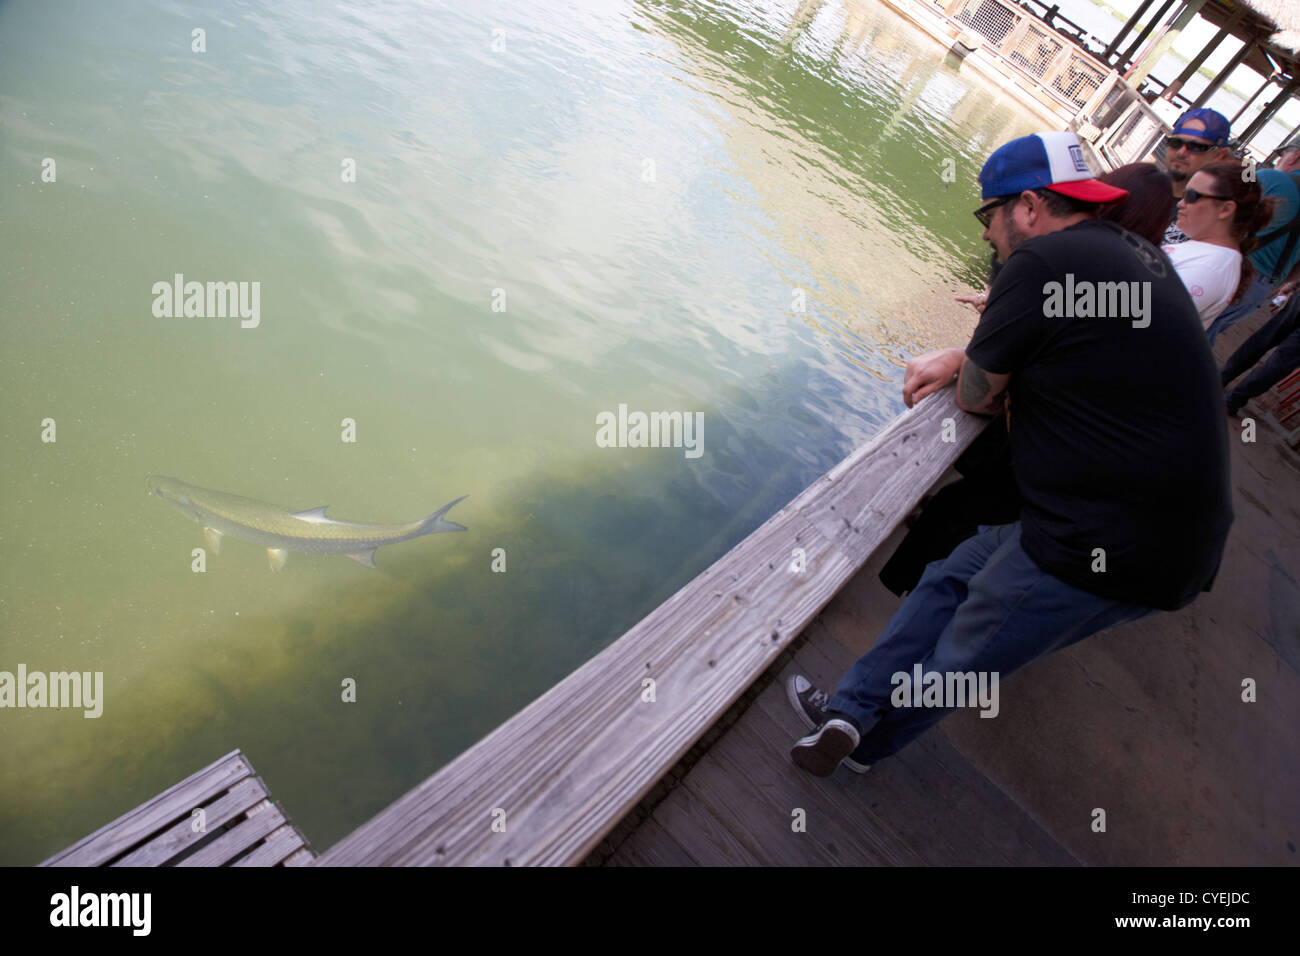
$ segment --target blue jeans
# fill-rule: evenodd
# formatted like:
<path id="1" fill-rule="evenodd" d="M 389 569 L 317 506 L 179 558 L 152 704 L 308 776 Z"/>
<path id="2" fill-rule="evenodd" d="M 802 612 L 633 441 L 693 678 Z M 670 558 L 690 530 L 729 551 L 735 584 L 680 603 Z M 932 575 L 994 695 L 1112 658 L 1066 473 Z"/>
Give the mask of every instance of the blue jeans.
<path id="1" fill-rule="evenodd" d="M 1227 394 L 1226 403 L 1228 411 L 1235 413 L 1250 399 L 1266 391 L 1300 367 L 1300 292 L 1293 295 L 1277 314 L 1253 334 L 1229 357 L 1222 371 L 1222 382 L 1225 387 L 1235 378 L 1250 369 L 1272 348 L 1272 353 L 1267 360 L 1256 368 Z"/>
<path id="2" fill-rule="evenodd" d="M 1041 570 L 1020 546 L 1021 524 L 1017 523 L 986 528 L 956 547 L 948 558 L 929 564 L 919 583 L 893 617 L 876 645 L 853 665 L 830 700 L 828 709 L 850 716 L 863 732 L 853 760 L 868 764 L 897 752 L 953 709 L 938 707 L 893 707 L 894 673 L 912 674 L 914 665 L 921 664 L 923 672 L 993 672 L 1001 680 L 1032 660 L 1076 642 L 1107 627 L 1147 615 L 1154 609 L 1098 597 L 1068 584 Z"/>
<path id="3" fill-rule="evenodd" d="M 1229 327 L 1251 316 L 1266 302 L 1271 298 L 1275 285 L 1270 279 L 1257 273 L 1251 285 L 1244 294 L 1241 302 L 1234 306 L 1228 306 L 1214 319 L 1206 331 L 1209 344 L 1213 346 L 1218 336 Z"/>

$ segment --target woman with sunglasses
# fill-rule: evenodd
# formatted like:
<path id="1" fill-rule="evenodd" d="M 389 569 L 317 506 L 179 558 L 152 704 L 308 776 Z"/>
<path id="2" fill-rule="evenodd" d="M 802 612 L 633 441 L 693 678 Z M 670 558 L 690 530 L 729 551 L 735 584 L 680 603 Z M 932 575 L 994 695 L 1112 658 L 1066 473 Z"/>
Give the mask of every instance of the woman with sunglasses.
<path id="1" fill-rule="evenodd" d="M 1254 247 L 1256 232 L 1269 223 L 1272 201 L 1263 197 L 1258 181 L 1244 179 L 1241 161 L 1214 163 L 1203 167 L 1191 176 L 1178 207 L 1177 225 L 1190 241 L 1162 246 L 1192 297 L 1204 326 L 1208 328 L 1223 309 L 1239 299 L 1253 279 L 1253 268 L 1246 256 Z"/>

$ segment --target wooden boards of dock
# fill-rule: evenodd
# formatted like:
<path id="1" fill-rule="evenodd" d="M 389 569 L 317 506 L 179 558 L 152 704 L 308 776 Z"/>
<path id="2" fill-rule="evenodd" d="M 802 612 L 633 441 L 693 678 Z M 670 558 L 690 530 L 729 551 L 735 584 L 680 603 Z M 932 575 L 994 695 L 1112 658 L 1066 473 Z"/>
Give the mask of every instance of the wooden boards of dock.
<path id="1" fill-rule="evenodd" d="M 237 749 L 43 862 L 41 866 L 119 867 L 196 866 L 298 866 L 310 863 L 314 857 L 302 835 L 287 819 L 245 756 Z"/>
<path id="2" fill-rule="evenodd" d="M 318 865 L 570 865 L 579 862 L 773 661 L 904 519 L 989 421 L 958 410 L 951 390 L 943 390 L 894 420 L 869 444 L 858 449 L 605 650 L 484 739 L 324 853 Z"/>

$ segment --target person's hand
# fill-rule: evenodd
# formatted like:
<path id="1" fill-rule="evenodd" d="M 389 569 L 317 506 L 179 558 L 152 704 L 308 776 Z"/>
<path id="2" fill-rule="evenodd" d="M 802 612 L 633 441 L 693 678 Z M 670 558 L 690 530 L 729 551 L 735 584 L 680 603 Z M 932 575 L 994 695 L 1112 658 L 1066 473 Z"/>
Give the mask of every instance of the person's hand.
<path id="1" fill-rule="evenodd" d="M 987 287 L 984 292 L 973 295 L 959 296 L 955 296 L 955 301 L 971 305 L 975 308 L 977 312 L 982 313 L 987 302 L 989 289 Z"/>
<path id="2" fill-rule="evenodd" d="M 952 383 L 960 369 L 965 357 L 964 348 L 949 348 L 922 354 L 911 359 L 906 367 L 903 386 L 903 397 L 906 407 L 911 408 L 919 401 L 934 392 Z"/>

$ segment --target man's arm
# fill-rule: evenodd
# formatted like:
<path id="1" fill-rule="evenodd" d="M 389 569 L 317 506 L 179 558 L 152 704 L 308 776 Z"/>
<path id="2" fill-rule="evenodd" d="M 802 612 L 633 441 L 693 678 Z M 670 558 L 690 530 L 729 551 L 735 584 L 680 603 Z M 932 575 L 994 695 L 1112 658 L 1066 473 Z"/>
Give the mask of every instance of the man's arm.
<path id="1" fill-rule="evenodd" d="M 959 374 L 956 399 L 958 406 L 968 412 L 987 415 L 999 414 L 1003 407 L 1011 375 L 991 373 L 984 371 L 967 357 L 964 360 Z"/>

